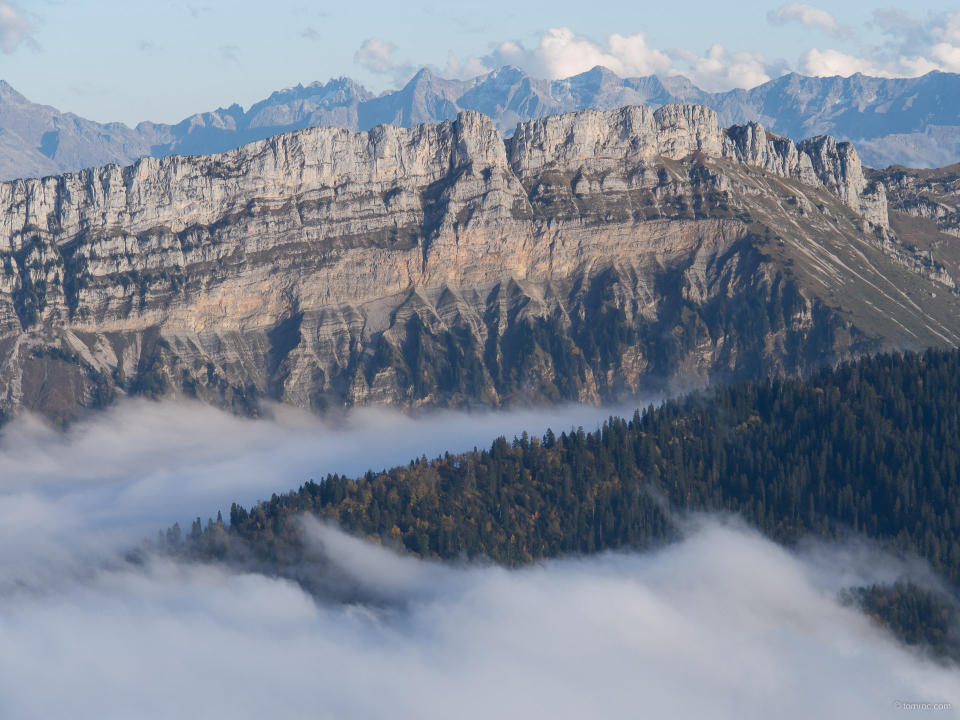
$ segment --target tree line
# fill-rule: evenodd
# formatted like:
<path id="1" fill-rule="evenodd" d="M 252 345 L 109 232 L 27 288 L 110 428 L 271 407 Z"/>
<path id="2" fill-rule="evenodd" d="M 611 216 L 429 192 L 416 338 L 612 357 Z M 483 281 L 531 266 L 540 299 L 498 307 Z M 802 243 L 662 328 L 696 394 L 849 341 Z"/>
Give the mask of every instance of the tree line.
<path id="1" fill-rule="evenodd" d="M 429 557 L 450 558 L 484 556 L 513 567 L 545 558 L 623 548 L 643 549 L 678 537 L 673 514 L 694 511 L 727 511 L 739 514 L 770 538 L 789 545 L 808 533 L 830 539 L 861 533 L 895 550 L 918 554 L 955 588 L 960 581 L 960 351 L 929 350 L 922 353 L 892 353 L 815 371 L 805 379 L 779 377 L 720 386 L 672 399 L 627 418 L 612 417 L 593 433 L 579 429 L 535 437 L 497 438 L 488 448 L 427 459 L 354 478 L 332 474 L 247 508 L 233 504 L 227 521 L 195 522 L 189 535 L 168 531 L 162 539 L 166 550 L 189 557 L 229 557 L 233 546 L 267 563 L 295 563 L 303 541 L 297 517 L 306 512 L 334 522 L 349 532 Z"/>

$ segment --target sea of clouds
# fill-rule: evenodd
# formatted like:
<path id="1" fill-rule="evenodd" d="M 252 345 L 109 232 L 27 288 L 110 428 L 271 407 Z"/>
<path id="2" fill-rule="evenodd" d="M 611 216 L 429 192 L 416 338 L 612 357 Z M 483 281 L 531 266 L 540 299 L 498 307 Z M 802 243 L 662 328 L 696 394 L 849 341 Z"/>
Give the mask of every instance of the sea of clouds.
<path id="1" fill-rule="evenodd" d="M 448 564 L 402 556 L 307 518 L 307 537 L 368 602 L 345 603 L 313 597 L 293 582 L 222 566 L 181 564 L 162 557 L 132 565 L 122 553 L 159 528 L 257 500 L 335 471 L 351 475 L 441 453 L 488 445 L 495 436 L 597 426 L 611 411 L 575 406 L 544 412 L 466 414 L 440 413 L 415 419 L 378 410 L 352 413 L 333 426 L 309 415 L 277 407 L 270 420 L 242 420 L 196 404 L 128 402 L 60 431 L 24 416 L 0 432 L 0 716 L 14 718 L 166 718 L 187 716 L 309 718 L 584 718 L 641 717 L 700 718 L 903 717 L 893 703 L 948 703 L 960 710 L 960 672 L 904 647 L 836 597 L 844 586 L 897 578 L 905 567 L 868 546 L 809 544 L 790 552 L 759 536 L 735 517 L 705 516 L 684 520 L 685 540 L 646 554 L 622 553 L 558 560 L 515 571 L 480 562 Z"/>

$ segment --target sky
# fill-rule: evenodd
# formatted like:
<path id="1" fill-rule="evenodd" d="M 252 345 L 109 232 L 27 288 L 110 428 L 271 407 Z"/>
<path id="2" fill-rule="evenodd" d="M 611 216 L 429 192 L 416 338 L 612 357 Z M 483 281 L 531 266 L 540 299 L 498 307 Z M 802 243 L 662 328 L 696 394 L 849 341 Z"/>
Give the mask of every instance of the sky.
<path id="1" fill-rule="evenodd" d="M 104 0 L 0 0 L 0 77 L 30 99 L 101 122 L 177 122 L 191 115 L 238 103 L 245 108 L 284 87 L 349 75 L 377 93 L 397 87 L 424 65 L 447 77 L 472 77 L 505 64 L 516 64 L 539 78 L 567 77 L 602 63 L 622 76 L 684 74 L 704 89 L 715 91 L 754 86 L 791 70 L 814 75 L 849 75 L 855 72 L 889 77 L 914 76 L 934 70 L 960 71 L 960 8 L 926 0 L 895 6 L 880 6 L 864 0 L 832 4 L 782 3 L 752 0 L 721 6 L 707 0 L 689 0 L 683 3 L 638 3 L 633 0 L 596 0 L 589 2 L 518 3 L 513 0 L 489 0 L 484 4 L 371 0 L 361 3 L 325 3 L 198 0 L 195 4 Z"/>
<path id="2" fill-rule="evenodd" d="M 325 717 L 351 719 L 660 717 L 725 719 L 837 717 L 902 718 L 894 703 L 952 704 L 936 717 L 958 717 L 960 673 L 904 646 L 839 597 L 840 589 L 908 576 L 924 586 L 938 586 L 928 567 L 918 559 L 891 558 L 865 540 L 826 544 L 810 540 L 789 551 L 760 536 L 736 517 L 695 515 L 679 521 L 684 540 L 641 554 L 623 552 L 540 563 L 512 571 L 489 563 L 425 561 L 304 519 L 310 554 L 325 560 L 307 569 L 351 590 L 352 602 L 308 594 L 295 583 L 233 566 L 183 563 L 147 555 L 144 562 L 125 562 L 123 553 L 163 526 L 261 497 L 332 470 L 351 473 L 408 461 L 411 455 L 487 445 L 496 434 L 583 424 L 589 429 L 606 415 L 601 409 L 575 405 L 538 411 L 430 414 L 417 419 L 380 409 L 356 411 L 334 428 L 306 412 L 279 406 L 258 421 L 235 417 L 195 402 L 127 400 L 59 431 L 24 413 L 0 430 L 0 690 L 5 718 Z"/>

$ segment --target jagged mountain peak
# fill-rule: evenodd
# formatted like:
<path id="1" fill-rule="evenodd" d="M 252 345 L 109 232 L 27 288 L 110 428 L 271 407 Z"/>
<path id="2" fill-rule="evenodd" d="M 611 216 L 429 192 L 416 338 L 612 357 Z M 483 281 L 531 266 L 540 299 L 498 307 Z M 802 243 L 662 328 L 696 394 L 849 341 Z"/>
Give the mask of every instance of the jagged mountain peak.
<path id="1" fill-rule="evenodd" d="M 14 178 L 82 168 L 107 161 L 130 162 L 142 155 L 203 154 L 218 152 L 280 132 L 310 126 L 337 126 L 359 131 L 385 122 L 405 126 L 453 118 L 461 108 L 487 113 L 505 137 L 512 134 L 518 122 L 583 108 L 611 109 L 634 104 L 660 105 L 677 102 L 696 103 L 715 108 L 723 125 L 756 121 L 795 141 L 824 133 L 859 143 L 865 163 L 877 167 L 895 164 L 929 167 L 960 161 L 960 75 L 935 71 L 918 78 L 884 79 L 857 74 L 850 77 L 815 78 L 789 73 L 752 89 L 708 94 L 682 76 L 623 78 L 601 65 L 573 77 L 551 82 L 533 77 L 518 67 L 505 66 L 471 80 L 445 79 L 429 68 L 420 69 L 402 88 L 375 95 L 353 80 L 343 77 L 280 90 L 241 113 L 236 106 L 197 114 L 175 125 L 144 122 L 132 130 L 118 124 L 102 125 L 76 118 L 66 127 L 52 128 L 52 117 L 69 117 L 47 106 L 33 104 L 7 84 L 0 86 L 0 129 L 6 129 L 9 142 L 0 149 L 0 178 Z M 42 142 L 43 133 L 57 131 Z"/>
<path id="2" fill-rule="evenodd" d="M 601 83 L 607 82 L 610 83 L 617 83 L 621 82 L 621 78 L 613 71 L 602 65 L 597 65 L 589 70 L 571 77 L 572 80 L 581 79 L 587 79 Z"/>
<path id="3" fill-rule="evenodd" d="M 0 80 L 0 101 L 4 106 L 21 108 L 27 112 L 32 112 L 41 111 L 50 113 L 61 114 L 56 109 L 51 106 L 32 102 L 8 83 L 6 80 Z"/>
<path id="4" fill-rule="evenodd" d="M 422 81 L 425 79 L 437 78 L 437 76 L 430 67 L 424 66 L 414 74 L 409 83 L 417 83 Z"/>

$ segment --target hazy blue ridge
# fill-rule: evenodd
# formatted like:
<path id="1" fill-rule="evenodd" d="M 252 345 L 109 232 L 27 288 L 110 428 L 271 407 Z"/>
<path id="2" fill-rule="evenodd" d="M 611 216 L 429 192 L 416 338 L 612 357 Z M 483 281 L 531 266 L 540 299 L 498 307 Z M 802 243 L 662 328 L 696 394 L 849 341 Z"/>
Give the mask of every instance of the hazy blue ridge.
<path id="1" fill-rule="evenodd" d="M 855 142 L 865 163 L 878 168 L 898 164 L 914 167 L 940 167 L 960 161 L 960 75 L 935 71 L 918 78 L 886 79 L 863 76 L 822 78 L 788 74 L 752 89 L 709 94 L 682 77 L 621 78 L 602 66 L 566 79 L 548 81 L 534 78 L 518 68 L 507 66 L 467 81 L 442 79 L 425 67 L 402 88 L 376 96 L 348 77 L 280 90 L 245 110 L 238 105 L 193 115 L 174 125 L 144 122 L 132 129 L 121 123 L 101 124 L 30 101 L 5 82 L 0 81 L 0 180 L 49 175 L 112 163 L 129 164 L 143 156 L 212 154 L 277 134 L 311 126 L 335 126 L 357 131 L 385 123 L 407 127 L 454 118 L 460 110 L 477 110 L 490 116 L 504 135 L 510 135 L 517 123 L 542 116 L 590 108 L 607 109 L 636 104 L 698 103 L 716 109 L 724 126 L 758 120 L 773 132 L 798 140 L 824 133 Z"/>

